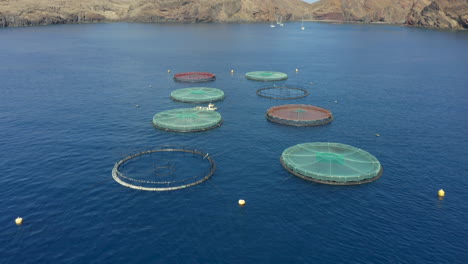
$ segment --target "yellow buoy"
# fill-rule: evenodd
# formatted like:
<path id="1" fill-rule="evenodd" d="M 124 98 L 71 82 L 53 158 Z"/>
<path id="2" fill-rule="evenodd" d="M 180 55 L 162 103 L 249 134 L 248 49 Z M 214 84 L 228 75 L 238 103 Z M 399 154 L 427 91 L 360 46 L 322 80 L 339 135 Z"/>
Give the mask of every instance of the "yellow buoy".
<path id="1" fill-rule="evenodd" d="M 442 189 L 441 188 L 438 192 L 438 196 L 440 197 L 444 197 L 445 195 L 445 191 Z"/>
<path id="2" fill-rule="evenodd" d="M 18 216 L 15 220 L 16 225 L 22 225 L 23 222 L 23 218 L 19 217 Z"/>
<path id="3" fill-rule="evenodd" d="M 246 202 L 244 201 L 246 200 L 240 199 L 238 202 L 238 203 L 240 206 L 244 206 Z"/>
<path id="4" fill-rule="evenodd" d="M 234 70 L 233 69 L 229 72 L 234 73 Z"/>
<path id="5" fill-rule="evenodd" d="M 166 71 L 169 73 L 172 71 L 170 70 Z"/>

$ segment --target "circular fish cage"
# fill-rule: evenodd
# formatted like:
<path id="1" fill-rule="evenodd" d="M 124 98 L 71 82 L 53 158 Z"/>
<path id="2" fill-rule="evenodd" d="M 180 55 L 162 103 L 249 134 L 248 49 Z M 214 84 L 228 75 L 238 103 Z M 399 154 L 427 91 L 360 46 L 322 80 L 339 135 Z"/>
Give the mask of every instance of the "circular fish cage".
<path id="1" fill-rule="evenodd" d="M 379 161 L 371 154 L 361 149 L 348 145 L 337 143 L 317 142 L 315 143 L 305 143 L 296 145 L 286 149 L 282 154 L 280 160 L 283 167 L 292 174 L 307 180 L 319 183 L 334 185 L 354 185 L 368 183 L 376 180 L 382 176 L 383 169 Z"/>
<path id="2" fill-rule="evenodd" d="M 124 186 L 129 188 L 148 191 L 168 191 L 181 189 L 197 185 L 209 179 L 215 172 L 216 166 L 214 161 L 209 154 L 193 148 L 180 147 L 176 146 L 162 146 L 157 148 L 129 155 L 115 164 L 112 171 L 112 176 L 115 181 Z"/>
<path id="3" fill-rule="evenodd" d="M 221 116 L 217 111 L 207 110 L 203 109 L 204 107 L 197 107 L 195 108 L 181 108 L 169 110 L 158 113 L 154 115 L 153 120 L 153 124 L 156 128 L 161 129 L 166 131 L 181 132 L 195 132 L 204 131 L 218 127 L 222 124 L 223 121 Z M 196 109 L 198 108 L 203 108 L 201 109 Z"/>
<path id="4" fill-rule="evenodd" d="M 333 115 L 329 110 L 315 106 L 310 105 L 296 104 L 288 104 L 286 105 L 275 106 L 267 110 L 266 117 L 269 121 L 286 125 L 299 126 L 315 126 L 327 124 L 333 120 Z"/>
<path id="5" fill-rule="evenodd" d="M 189 82 L 193 83 L 198 82 L 205 82 L 212 81 L 216 79 L 215 74 L 214 74 L 207 72 L 187 72 L 183 73 L 178 73 L 174 75 L 174 80 L 181 82 Z"/>
<path id="6" fill-rule="evenodd" d="M 171 93 L 171 99 L 176 101 L 190 103 L 206 103 L 218 101 L 224 99 L 224 92 L 220 89 L 205 87 L 192 87 L 188 88 L 178 89 Z"/>
<path id="7" fill-rule="evenodd" d="M 274 86 L 270 87 L 266 87 L 258 89 L 256 93 L 259 96 L 266 98 L 272 99 L 287 100 L 303 98 L 309 95 L 309 91 L 306 90 L 301 88 L 285 86 Z"/>
<path id="8" fill-rule="evenodd" d="M 253 72 L 249 72 L 245 74 L 245 77 L 250 80 L 261 81 L 275 81 L 286 80 L 288 77 L 287 73 L 268 71 L 255 71 Z"/>

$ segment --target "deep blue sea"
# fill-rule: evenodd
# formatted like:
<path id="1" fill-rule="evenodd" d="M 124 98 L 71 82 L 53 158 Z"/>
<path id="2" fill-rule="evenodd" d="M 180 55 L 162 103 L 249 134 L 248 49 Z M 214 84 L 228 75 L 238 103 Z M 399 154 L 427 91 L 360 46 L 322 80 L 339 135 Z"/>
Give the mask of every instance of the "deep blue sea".
<path id="1" fill-rule="evenodd" d="M 300 23 L 288 23 L 284 27 L 270 28 L 268 24 L 118 24 L 66 25 L 0 29 L 0 263 L 413 263 L 468 263 L 468 32 L 433 30 L 384 25 L 345 25 L 306 23 L 306 30 L 300 31 Z M 111 173 L 114 164 L 129 153 L 167 144 L 191 146 L 210 152 L 218 168 L 211 179 L 197 186 L 170 192 L 146 192 L 123 187 L 113 180 Z M 332 186 L 313 183 L 288 174 L 278 162 L 282 151 L 290 146 L 307 142 L 338 142 L 361 148 L 374 155 L 384 167 L 384 175 L 375 182 L 357 186 Z M 171 101 L 170 91 L 191 86 L 204 86 L 223 89 L 226 99 L 216 104 L 225 122 L 219 128 L 197 133 L 176 133 L 157 130 L 151 124 L 153 115 L 164 110 L 195 106 Z M 312 104 L 331 110 L 336 118 L 331 124 L 318 127 L 292 127 L 268 122 L 264 114 L 269 107 L 286 103 Z M 302 99 L 283 101 L 263 98 L 256 95 L 257 88 L 273 85 L 297 85 L 310 91 L 310 95 Z M 174 72 L 207 71 L 216 74 L 216 81 L 202 84 L 178 83 L 173 80 Z M 280 71 L 290 75 L 287 81 L 268 83 L 247 80 L 244 75 L 247 71 Z M 436 192 L 442 188 L 446 193 L 445 199 L 439 200 Z M 20 215 L 25 224 L 16 227 L 14 220 Z M 238 207 L 237 199 L 246 199 L 246 207 Z"/>

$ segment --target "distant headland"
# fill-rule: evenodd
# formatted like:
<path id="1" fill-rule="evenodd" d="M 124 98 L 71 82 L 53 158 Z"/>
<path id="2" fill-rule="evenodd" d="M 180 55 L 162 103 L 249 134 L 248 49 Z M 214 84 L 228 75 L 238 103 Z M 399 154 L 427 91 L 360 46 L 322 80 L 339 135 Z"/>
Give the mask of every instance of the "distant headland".
<path id="1" fill-rule="evenodd" d="M 0 27 L 30 26 L 56 24 L 111 22 L 232 22 L 262 22 L 275 21 L 279 18 L 283 21 L 299 21 L 304 20 L 346 22 L 377 23 L 384 23 L 437 28 L 458 29 L 468 29 L 468 0 L 366 0 L 322 0 L 311 4 L 298 0 L 130 0 L 0 0 Z"/>

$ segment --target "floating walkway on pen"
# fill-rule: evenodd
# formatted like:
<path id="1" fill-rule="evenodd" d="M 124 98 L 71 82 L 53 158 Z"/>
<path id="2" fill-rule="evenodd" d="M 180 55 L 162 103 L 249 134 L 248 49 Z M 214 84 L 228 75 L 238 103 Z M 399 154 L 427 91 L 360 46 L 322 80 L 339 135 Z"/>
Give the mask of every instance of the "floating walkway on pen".
<path id="1" fill-rule="evenodd" d="M 209 154 L 194 148 L 175 146 L 162 146 L 149 150 L 129 155 L 116 163 L 112 171 L 112 176 L 115 181 L 126 187 L 139 190 L 152 191 L 168 191 L 181 189 L 197 185 L 209 179 L 214 173 L 216 169 L 215 163 Z"/>
<path id="2" fill-rule="evenodd" d="M 186 72 L 184 73 L 178 73 L 174 75 L 174 79 L 175 81 L 184 82 L 196 83 L 197 82 L 203 82 L 214 81 L 216 78 L 215 74 L 207 72 Z"/>
<path id="3" fill-rule="evenodd" d="M 288 75 L 284 73 L 280 72 L 266 71 L 255 71 L 253 72 L 249 72 L 245 74 L 245 77 L 250 80 L 261 81 L 277 81 L 286 80 L 288 77 Z"/>
<path id="4" fill-rule="evenodd" d="M 317 142 L 313 143 L 305 143 L 296 145 L 286 149 L 282 154 L 280 159 L 281 163 L 286 170 L 292 174 L 307 180 L 319 183 L 335 185 L 353 185 L 366 183 L 374 181 L 381 177 L 383 169 L 379 161 L 371 154 L 361 149 L 348 145 L 338 143 Z"/>
<path id="5" fill-rule="evenodd" d="M 224 99 L 224 92 L 220 89 L 205 87 L 191 87 L 189 88 L 185 88 L 176 90 L 171 93 L 171 99 L 181 102 L 192 103 L 208 103 L 218 101 Z"/>
<path id="6" fill-rule="evenodd" d="M 158 113 L 154 115 L 153 120 L 153 124 L 156 128 L 161 129 L 166 131 L 181 132 L 195 132 L 204 131 L 215 128 L 221 125 L 223 121 L 221 116 L 218 112 L 211 110 L 205 110 L 210 108 L 197 107 L 195 108 L 181 108 L 169 110 Z"/>
<path id="7" fill-rule="evenodd" d="M 269 121 L 286 125 L 299 126 L 315 126 L 327 124 L 333 120 L 333 115 L 329 110 L 315 106 L 310 105 L 296 104 L 288 104 L 286 105 L 275 106 L 267 110 L 266 117 Z"/>

